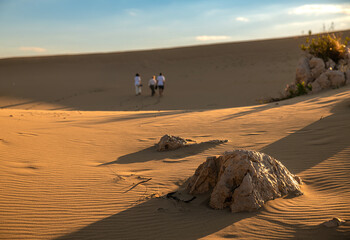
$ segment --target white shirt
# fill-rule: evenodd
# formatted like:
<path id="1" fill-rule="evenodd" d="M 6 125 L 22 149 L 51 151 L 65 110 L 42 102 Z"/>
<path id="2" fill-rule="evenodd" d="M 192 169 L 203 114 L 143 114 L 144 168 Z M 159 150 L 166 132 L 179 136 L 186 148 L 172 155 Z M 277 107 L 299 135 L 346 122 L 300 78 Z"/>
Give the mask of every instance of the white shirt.
<path id="1" fill-rule="evenodd" d="M 156 80 L 152 78 L 152 79 L 149 80 L 149 82 L 148 86 L 155 85 L 156 85 Z"/>
<path id="2" fill-rule="evenodd" d="M 161 75 L 157 76 L 158 85 L 157 83 L 158 86 L 163 86 L 165 81 L 165 77 L 162 75 Z"/>
<path id="3" fill-rule="evenodd" d="M 139 76 L 135 76 L 134 80 L 135 78 L 135 86 L 139 86 L 141 83 L 141 77 Z"/>

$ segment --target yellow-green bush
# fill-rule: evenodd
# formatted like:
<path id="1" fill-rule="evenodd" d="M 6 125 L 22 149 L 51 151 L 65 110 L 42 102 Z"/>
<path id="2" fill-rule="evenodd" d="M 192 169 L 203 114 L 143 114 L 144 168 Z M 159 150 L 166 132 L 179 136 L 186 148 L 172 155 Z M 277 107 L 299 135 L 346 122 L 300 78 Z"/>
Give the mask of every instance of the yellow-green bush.
<path id="1" fill-rule="evenodd" d="M 322 58 L 325 62 L 331 59 L 335 62 L 336 62 L 337 64 L 340 59 L 344 58 L 345 48 L 346 50 L 346 44 L 348 39 L 346 39 L 346 42 L 342 43 L 341 38 L 336 37 L 334 34 L 325 34 L 327 35 L 323 35 L 317 36 L 318 37 L 312 39 L 308 38 L 306 40 L 306 44 L 302 44 L 301 47 L 302 50 L 307 52 L 317 57 Z"/>

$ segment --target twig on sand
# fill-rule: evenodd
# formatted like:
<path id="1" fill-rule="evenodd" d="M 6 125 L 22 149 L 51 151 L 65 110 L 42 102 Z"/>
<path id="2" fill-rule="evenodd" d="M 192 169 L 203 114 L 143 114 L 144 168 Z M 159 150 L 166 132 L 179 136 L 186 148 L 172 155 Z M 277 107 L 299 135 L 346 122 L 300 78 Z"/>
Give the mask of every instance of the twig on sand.
<path id="1" fill-rule="evenodd" d="M 166 197 L 169 198 L 173 199 L 177 201 L 181 201 L 187 203 L 188 203 L 194 200 L 195 198 L 196 200 L 196 196 L 194 196 L 190 199 L 186 200 L 181 199 L 174 195 L 175 194 L 178 192 L 171 192 L 167 194 Z"/>
<path id="2" fill-rule="evenodd" d="M 125 193 L 129 192 L 130 191 L 136 187 L 137 186 L 143 183 L 145 183 L 151 180 L 153 178 L 151 178 L 144 180 L 139 182 L 139 183 L 134 184 L 131 188 L 124 192 Z"/>

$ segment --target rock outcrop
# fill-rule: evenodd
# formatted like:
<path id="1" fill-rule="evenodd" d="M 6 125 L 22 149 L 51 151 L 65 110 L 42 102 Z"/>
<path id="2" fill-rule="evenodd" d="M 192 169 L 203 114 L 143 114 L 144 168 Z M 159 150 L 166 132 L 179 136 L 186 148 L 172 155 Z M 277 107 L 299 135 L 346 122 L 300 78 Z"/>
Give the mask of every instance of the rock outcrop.
<path id="1" fill-rule="evenodd" d="M 265 154 L 254 151 L 244 150 L 236 150 L 225 152 L 222 156 L 216 157 L 208 157 L 207 160 L 198 167 L 193 176 L 188 179 L 186 187 L 190 194 L 199 194 L 211 192 L 209 205 L 215 209 L 222 209 L 228 207 L 234 212 L 247 211 L 253 211 L 258 209 L 267 201 L 289 194 L 293 194 L 296 196 L 303 194 L 300 189 L 301 179 L 291 173 L 277 160 Z"/>
<path id="2" fill-rule="evenodd" d="M 342 86 L 350 82 L 350 46 L 347 46 L 344 51 L 344 54 L 342 54 L 342 58 L 335 62 L 329 58 L 326 62 L 321 58 L 314 56 L 309 53 L 305 52 L 301 57 L 297 63 L 295 79 L 293 83 L 288 84 L 281 96 L 282 96 L 282 99 L 300 95 L 306 93 L 315 93 L 325 89 L 333 88 L 337 88 Z"/>
<path id="3" fill-rule="evenodd" d="M 304 56 L 299 59 L 299 60 L 296 71 L 296 83 L 300 83 L 304 82 L 306 83 L 310 81 L 312 77 L 311 74 L 309 63 L 309 59 L 305 56 Z"/>

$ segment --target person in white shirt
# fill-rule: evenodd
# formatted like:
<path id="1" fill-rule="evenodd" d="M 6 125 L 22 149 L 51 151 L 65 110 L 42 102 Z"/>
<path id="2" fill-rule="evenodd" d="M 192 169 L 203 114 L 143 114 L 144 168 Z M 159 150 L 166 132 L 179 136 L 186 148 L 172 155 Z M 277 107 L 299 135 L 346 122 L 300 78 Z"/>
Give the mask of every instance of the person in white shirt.
<path id="1" fill-rule="evenodd" d="M 157 83 L 156 80 L 156 76 L 153 76 L 149 81 L 148 86 L 150 87 L 151 91 L 152 91 L 151 96 L 154 96 L 155 92 L 155 88 Z"/>
<path id="2" fill-rule="evenodd" d="M 159 96 L 162 96 L 163 94 L 164 88 L 165 78 L 162 74 L 161 72 L 158 77 L 157 75 L 157 86 L 159 89 Z"/>
<path id="3" fill-rule="evenodd" d="M 136 75 L 134 79 L 135 83 L 136 96 L 137 95 L 141 95 L 141 89 L 142 85 L 141 82 L 141 78 L 139 74 L 137 72 Z"/>

